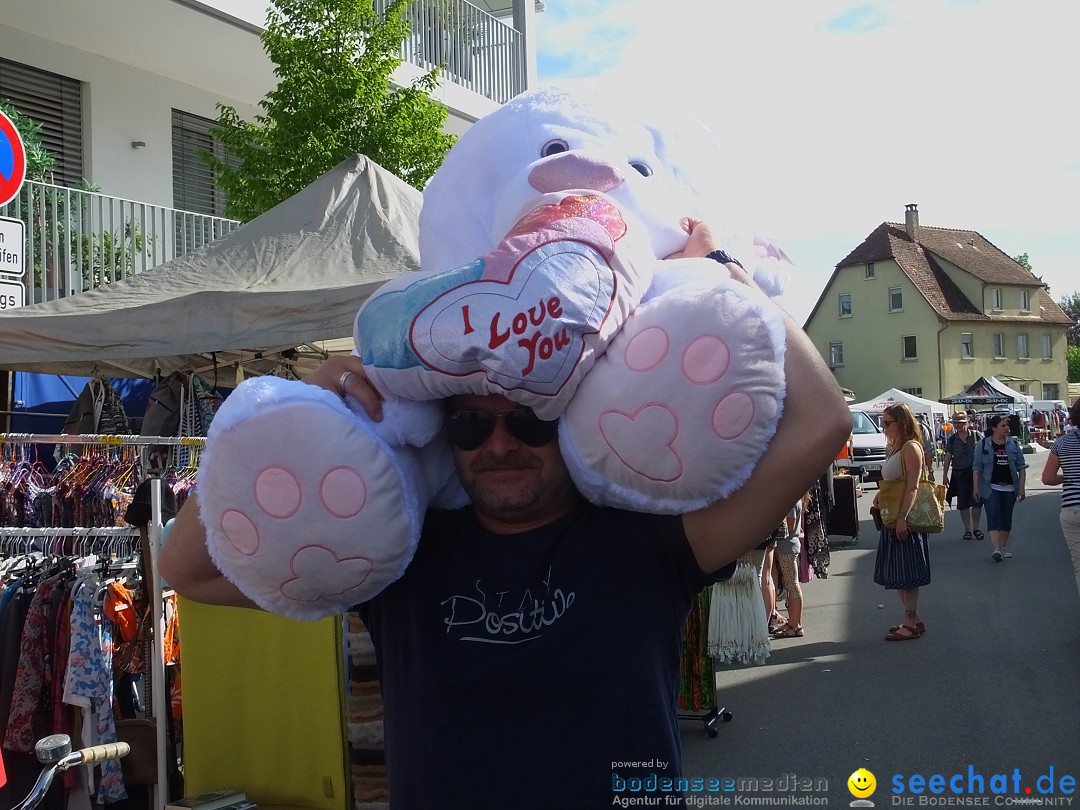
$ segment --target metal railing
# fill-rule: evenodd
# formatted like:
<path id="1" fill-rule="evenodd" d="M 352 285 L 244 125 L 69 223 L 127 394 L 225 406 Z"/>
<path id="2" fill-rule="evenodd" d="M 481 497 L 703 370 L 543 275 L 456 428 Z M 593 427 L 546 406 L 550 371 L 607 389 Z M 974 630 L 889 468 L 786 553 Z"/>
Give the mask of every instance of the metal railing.
<path id="1" fill-rule="evenodd" d="M 22 278 L 28 305 L 71 295 L 132 276 L 213 242 L 240 227 L 237 221 L 138 202 L 87 191 L 28 180 L 14 199 L 0 210 L 0 216 L 21 220 L 25 224 L 24 271 Z"/>
<path id="2" fill-rule="evenodd" d="M 484 97 L 503 103 L 526 89 L 526 54 L 523 34 L 495 17 L 463 0 L 413 0 L 405 9 L 404 16 L 412 33 L 403 44 L 402 56 L 405 61 L 426 70 L 441 66 L 443 77 Z M 376 7 L 383 14 L 390 0 L 377 0 Z"/>

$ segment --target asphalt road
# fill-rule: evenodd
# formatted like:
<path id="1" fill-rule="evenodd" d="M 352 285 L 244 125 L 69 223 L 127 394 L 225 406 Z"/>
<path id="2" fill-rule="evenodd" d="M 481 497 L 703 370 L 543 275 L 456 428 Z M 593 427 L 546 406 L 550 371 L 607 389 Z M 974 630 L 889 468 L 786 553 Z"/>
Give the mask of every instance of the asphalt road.
<path id="1" fill-rule="evenodd" d="M 717 676 L 719 703 L 733 712 L 732 722 L 717 723 L 718 737 L 709 738 L 698 720 L 682 720 L 685 775 L 706 779 L 706 789 L 689 793 L 708 806 L 727 797 L 729 805 L 783 806 L 776 798 L 812 798 L 812 806 L 849 806 L 848 776 L 863 767 L 876 778 L 875 806 L 936 806 L 926 801 L 1011 806 L 1018 800 L 1059 800 L 1058 806 L 1080 807 L 1080 788 L 1060 781 L 1066 775 L 1080 783 L 1080 598 L 1058 522 L 1060 488 L 1043 487 L 1039 478 L 1048 453 L 1029 455 L 1028 498 L 1017 505 L 1009 547 L 1016 556 L 997 564 L 991 560 L 989 541 L 964 541 L 959 514 L 947 510 L 945 531 L 931 538 L 932 583 L 921 591 L 920 610 L 928 631 L 917 641 L 885 642 L 884 632 L 903 617 L 897 595 L 872 583 L 877 536 L 868 513 L 875 485 L 868 485 L 859 501 L 861 531 L 855 545 L 833 545 L 828 578 L 804 584 L 806 636 L 773 642 L 771 655 L 761 666 L 721 668 Z M 929 778 L 936 773 L 945 778 L 940 793 L 912 791 L 911 776 Z M 782 781 L 791 774 L 816 782 L 812 790 L 790 790 Z M 720 782 L 720 790 L 708 790 L 708 779 L 759 779 L 758 785 Z M 1054 793 L 1041 793 L 1053 769 Z M 773 792 L 761 789 L 767 779 L 773 779 Z M 904 792 L 893 792 L 899 778 Z"/>

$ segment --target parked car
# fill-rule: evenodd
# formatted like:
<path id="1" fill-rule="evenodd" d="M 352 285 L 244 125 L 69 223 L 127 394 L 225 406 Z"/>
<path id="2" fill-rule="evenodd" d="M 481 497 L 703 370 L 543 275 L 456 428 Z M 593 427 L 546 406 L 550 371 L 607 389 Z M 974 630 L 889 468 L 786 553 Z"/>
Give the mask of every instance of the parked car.
<path id="1" fill-rule="evenodd" d="M 836 458 L 835 467 L 848 467 L 850 475 L 859 477 L 863 480 L 876 481 L 881 480 L 881 469 L 886 457 L 886 437 L 877 423 L 868 413 L 860 410 L 852 410 L 852 432 L 850 452 L 840 454 L 847 457 Z"/>

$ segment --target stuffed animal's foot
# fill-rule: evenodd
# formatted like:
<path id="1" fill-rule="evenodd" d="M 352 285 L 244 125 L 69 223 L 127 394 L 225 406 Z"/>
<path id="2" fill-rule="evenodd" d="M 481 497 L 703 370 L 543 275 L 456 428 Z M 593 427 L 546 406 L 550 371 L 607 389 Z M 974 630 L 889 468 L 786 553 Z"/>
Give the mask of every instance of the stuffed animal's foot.
<path id="1" fill-rule="evenodd" d="M 586 497 L 595 503 L 652 512 L 679 513 L 701 508 L 731 493 L 746 481 L 776 429 L 783 402 L 785 329 L 781 313 L 758 291 L 727 279 L 706 284 L 680 285 L 649 300 L 631 316 L 582 383 L 560 423 L 560 443 L 573 479 Z"/>
<path id="2" fill-rule="evenodd" d="M 423 509 L 407 484 L 408 451 L 391 448 L 331 393 L 303 383 L 274 381 L 269 388 L 237 389 L 215 417 L 198 481 L 199 504 L 211 557 L 226 577 L 262 608 L 302 619 L 314 619 L 340 612 L 375 595 L 400 576 L 415 551 Z"/>

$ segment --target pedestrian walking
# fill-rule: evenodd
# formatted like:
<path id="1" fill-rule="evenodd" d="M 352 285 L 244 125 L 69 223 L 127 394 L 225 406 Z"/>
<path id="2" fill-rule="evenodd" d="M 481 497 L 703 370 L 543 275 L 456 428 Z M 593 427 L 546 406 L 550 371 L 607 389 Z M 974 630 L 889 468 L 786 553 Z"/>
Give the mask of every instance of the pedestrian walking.
<path id="1" fill-rule="evenodd" d="M 974 499 L 974 486 L 973 469 L 975 448 L 979 440 L 971 431 L 967 413 L 959 412 L 951 419 L 955 429 L 946 441 L 943 468 L 943 482 L 947 488 L 947 499 L 950 504 L 956 499 L 956 509 L 960 514 L 964 529 L 963 540 L 984 539 L 984 533 L 979 529 L 982 510 L 982 504 Z"/>
<path id="2" fill-rule="evenodd" d="M 1080 593 L 1080 430 L 1076 429 L 1080 424 L 1080 399 L 1071 406 L 1068 417 L 1072 427 L 1054 442 L 1042 474 L 1042 482 L 1047 485 L 1062 485 L 1062 501 L 1059 519 L 1063 534 L 1070 553 L 1078 591 Z"/>
<path id="3" fill-rule="evenodd" d="M 1026 499 L 1026 469 L 1028 465 L 1018 442 L 1010 436 L 1009 415 L 997 413 L 987 419 L 989 434 L 980 440 L 976 453 L 973 476 L 976 502 L 982 502 L 986 510 L 988 532 L 992 547 L 992 560 L 996 563 L 1014 556 L 1007 549 L 1015 504 Z"/>

